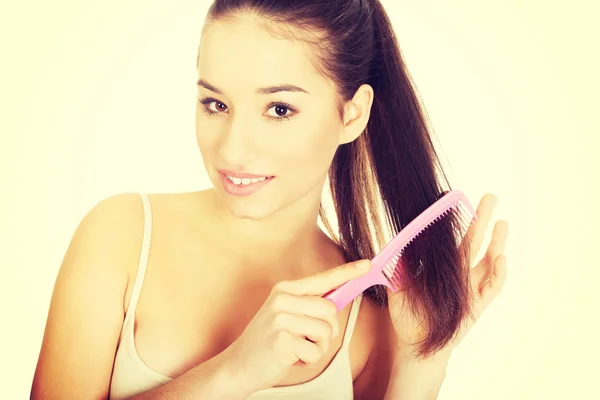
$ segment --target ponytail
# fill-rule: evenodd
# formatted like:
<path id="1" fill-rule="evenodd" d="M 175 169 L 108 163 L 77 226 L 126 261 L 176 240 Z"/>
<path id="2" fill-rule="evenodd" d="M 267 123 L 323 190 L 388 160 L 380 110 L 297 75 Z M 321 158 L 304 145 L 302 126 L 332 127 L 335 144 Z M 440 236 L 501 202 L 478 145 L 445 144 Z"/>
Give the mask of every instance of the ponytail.
<path id="1" fill-rule="evenodd" d="M 372 258 L 383 245 L 423 211 L 437 200 L 449 186 L 433 145 L 424 114 L 404 63 L 391 23 L 379 0 L 371 2 L 375 48 L 368 81 L 374 91 L 374 100 L 367 128 L 355 141 L 339 147 L 329 172 L 330 186 L 339 226 L 338 240 L 348 260 Z M 454 214 L 449 214 L 430 228 L 413 243 L 403 257 L 405 270 L 402 276 L 408 302 L 405 309 L 420 318 L 427 332 L 418 349 L 419 356 L 426 356 L 444 347 L 453 337 L 469 310 L 468 269 L 466 265 L 469 256 L 466 249 L 459 249 L 456 242 L 460 237 L 461 222 Z M 387 295 L 385 286 L 376 286 L 367 291 L 368 296 L 382 306 L 387 306 Z M 390 234 L 384 236 L 384 224 Z M 446 182 L 446 188 L 441 185 L 441 177 Z M 327 219 L 322 208 L 320 216 Z"/>

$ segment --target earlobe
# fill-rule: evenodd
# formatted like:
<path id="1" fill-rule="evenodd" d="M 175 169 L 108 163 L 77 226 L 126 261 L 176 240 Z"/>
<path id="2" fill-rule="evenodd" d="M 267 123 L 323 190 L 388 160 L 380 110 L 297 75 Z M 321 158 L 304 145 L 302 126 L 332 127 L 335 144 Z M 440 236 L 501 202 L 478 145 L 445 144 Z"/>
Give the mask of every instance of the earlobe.
<path id="1" fill-rule="evenodd" d="M 369 119 L 371 107 L 373 102 L 373 90 L 370 85 L 362 84 L 357 90 L 352 100 L 351 100 L 345 105 L 344 120 L 342 131 L 340 135 L 340 144 L 345 144 L 353 141 L 359 137 L 365 130 Z"/>

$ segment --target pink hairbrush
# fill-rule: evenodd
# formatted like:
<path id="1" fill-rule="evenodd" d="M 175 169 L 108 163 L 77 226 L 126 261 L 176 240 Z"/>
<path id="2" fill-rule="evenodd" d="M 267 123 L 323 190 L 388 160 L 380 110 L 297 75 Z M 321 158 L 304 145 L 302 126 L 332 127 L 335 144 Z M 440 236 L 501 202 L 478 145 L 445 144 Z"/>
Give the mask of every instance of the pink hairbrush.
<path id="1" fill-rule="evenodd" d="M 338 311 L 342 309 L 355 298 L 368 288 L 375 285 L 383 285 L 396 292 L 401 288 L 401 258 L 407 248 L 414 240 L 419 235 L 442 217 L 452 211 L 457 213 L 460 221 L 467 221 L 467 225 L 478 219 L 475 211 L 464 194 L 459 190 L 453 190 L 448 192 L 414 219 L 405 227 L 371 260 L 372 266 L 367 274 L 347 282 L 322 296 L 334 302 Z"/>

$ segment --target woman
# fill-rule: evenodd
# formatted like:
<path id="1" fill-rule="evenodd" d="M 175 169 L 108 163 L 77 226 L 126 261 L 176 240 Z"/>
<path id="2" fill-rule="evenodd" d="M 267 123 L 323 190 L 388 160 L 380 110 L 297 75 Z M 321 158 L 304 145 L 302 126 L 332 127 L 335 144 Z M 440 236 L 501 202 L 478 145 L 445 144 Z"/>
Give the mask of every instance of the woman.
<path id="1" fill-rule="evenodd" d="M 192 193 L 143 195 L 123 194 L 103 200 L 87 214 L 77 228 L 57 277 L 31 395 L 35 399 L 255 399 L 272 398 L 325 399 L 423 399 L 437 396 L 451 351 L 502 286 L 505 276 L 507 223 L 497 223 L 486 256 L 471 271 L 466 267 L 479 248 L 495 202 L 494 195 L 485 195 L 477 209 L 479 218 L 460 247 L 440 246 L 429 253 L 427 265 L 418 272 L 410 262 L 405 290 L 389 296 L 381 287 L 371 288 L 340 312 L 322 294 L 369 271 L 358 260 L 371 259 L 382 242 L 377 206 L 380 201 L 395 233 L 440 196 L 442 172 L 387 15 L 378 0 L 319 2 L 268 0 L 216 0 L 210 9 L 202 33 L 198 57 L 197 142 L 214 189 Z M 317 226 L 317 216 L 322 215 L 321 192 L 329 177 L 340 230 L 330 238 Z M 452 219 L 435 225 L 452 232 Z"/>

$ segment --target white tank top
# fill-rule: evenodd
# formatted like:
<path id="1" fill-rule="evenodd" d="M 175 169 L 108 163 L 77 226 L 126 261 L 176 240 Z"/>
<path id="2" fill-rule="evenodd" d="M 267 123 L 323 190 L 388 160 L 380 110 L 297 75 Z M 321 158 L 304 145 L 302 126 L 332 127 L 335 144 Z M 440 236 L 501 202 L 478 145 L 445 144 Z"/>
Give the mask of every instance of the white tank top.
<path id="1" fill-rule="evenodd" d="M 134 336 L 135 311 L 141 290 L 147 265 L 150 243 L 152 220 L 150 202 L 146 194 L 142 193 L 145 221 L 142 247 L 137 272 L 119 341 L 112 374 L 109 399 L 114 400 L 126 399 L 152 389 L 168 382 L 172 379 L 150 368 L 139 356 L 136 350 Z M 282 398 L 289 400 L 318 400 L 322 399 L 353 400 L 353 383 L 348 350 L 360 306 L 362 294 L 353 301 L 353 302 L 341 347 L 327 368 L 318 376 L 310 381 L 300 384 L 281 387 L 273 387 L 253 393 L 247 400 L 272 400 Z"/>

